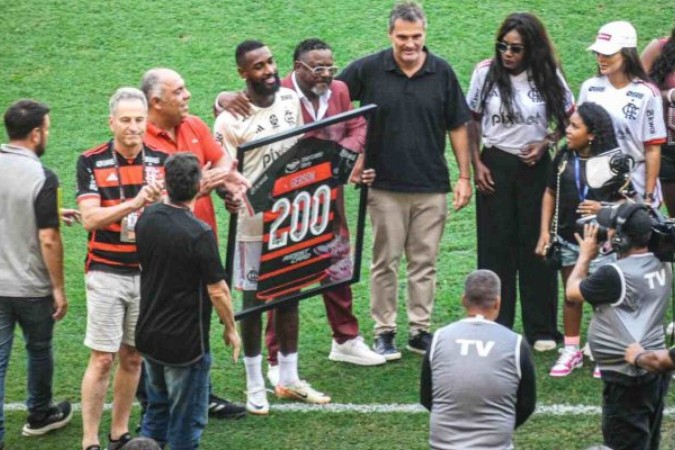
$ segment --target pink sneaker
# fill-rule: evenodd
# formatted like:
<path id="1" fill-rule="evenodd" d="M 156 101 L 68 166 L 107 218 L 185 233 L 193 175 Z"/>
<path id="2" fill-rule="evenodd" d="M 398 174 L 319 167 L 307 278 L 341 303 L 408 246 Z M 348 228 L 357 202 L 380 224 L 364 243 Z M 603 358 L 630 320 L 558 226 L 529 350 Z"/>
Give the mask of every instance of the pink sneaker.
<path id="1" fill-rule="evenodd" d="M 550 371 L 549 375 L 552 377 L 563 377 L 567 376 L 575 369 L 583 366 L 583 354 L 580 350 L 570 351 L 562 349 L 559 357 L 555 364 Z"/>
<path id="2" fill-rule="evenodd" d="M 596 365 L 593 372 L 593 378 L 597 379 L 601 379 L 601 372 L 598 365 L 596 363 Z"/>

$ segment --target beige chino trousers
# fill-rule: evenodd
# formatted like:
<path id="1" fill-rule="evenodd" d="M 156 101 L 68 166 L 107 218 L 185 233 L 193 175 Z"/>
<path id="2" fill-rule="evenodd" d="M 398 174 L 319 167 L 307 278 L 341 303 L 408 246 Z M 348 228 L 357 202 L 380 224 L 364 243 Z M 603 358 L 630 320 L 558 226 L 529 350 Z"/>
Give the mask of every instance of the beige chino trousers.
<path id="1" fill-rule="evenodd" d="M 401 256 L 405 254 L 407 265 L 407 308 L 409 331 L 412 336 L 421 330 L 429 331 L 436 286 L 436 265 L 440 242 L 443 234 L 448 213 L 447 193 L 403 193 L 370 188 L 368 199 L 368 205 L 373 232 L 373 248 L 370 281 L 371 303 L 371 315 L 375 323 L 375 335 L 396 330 L 398 289 L 398 275 Z"/>

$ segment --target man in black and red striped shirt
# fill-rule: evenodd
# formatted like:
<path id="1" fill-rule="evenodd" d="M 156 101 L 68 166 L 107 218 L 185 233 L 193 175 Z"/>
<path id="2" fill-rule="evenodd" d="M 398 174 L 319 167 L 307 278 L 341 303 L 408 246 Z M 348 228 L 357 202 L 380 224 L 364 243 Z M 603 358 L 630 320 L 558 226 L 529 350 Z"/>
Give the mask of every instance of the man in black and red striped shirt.
<path id="1" fill-rule="evenodd" d="M 111 97 L 109 123 L 113 136 L 112 140 L 83 153 L 77 163 L 78 201 L 83 223 L 89 234 L 86 262 L 87 325 L 85 345 L 91 349 L 91 356 L 82 383 L 83 448 L 87 450 L 100 450 L 98 431 L 111 370 L 116 353 L 120 358 L 114 382 L 112 418 L 108 449 L 119 449 L 131 439 L 128 430 L 129 417 L 140 374 L 141 358 L 135 347 L 134 337 L 140 299 L 140 271 L 135 242 L 135 224 L 144 207 L 160 199 L 163 191 L 164 162 L 169 155 L 143 145 L 143 139 L 147 122 L 147 104 L 144 94 L 136 88 L 121 88 Z"/>

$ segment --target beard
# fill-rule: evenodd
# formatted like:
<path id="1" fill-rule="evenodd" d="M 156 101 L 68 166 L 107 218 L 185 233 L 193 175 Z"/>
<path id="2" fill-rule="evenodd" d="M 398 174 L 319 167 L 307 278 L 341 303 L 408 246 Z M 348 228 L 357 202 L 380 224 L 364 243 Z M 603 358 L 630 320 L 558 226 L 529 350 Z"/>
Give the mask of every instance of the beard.
<path id="1" fill-rule="evenodd" d="M 34 149 L 34 151 L 38 157 L 40 157 L 45 154 L 46 146 L 46 140 L 44 136 L 43 134 L 40 140 L 36 145 Z"/>
<path id="2" fill-rule="evenodd" d="M 280 86 L 280 81 L 278 73 L 273 74 L 274 82 L 271 86 L 263 82 L 257 82 L 251 81 L 251 87 L 253 91 L 257 94 L 262 95 L 270 95 L 275 93 L 279 90 Z"/>

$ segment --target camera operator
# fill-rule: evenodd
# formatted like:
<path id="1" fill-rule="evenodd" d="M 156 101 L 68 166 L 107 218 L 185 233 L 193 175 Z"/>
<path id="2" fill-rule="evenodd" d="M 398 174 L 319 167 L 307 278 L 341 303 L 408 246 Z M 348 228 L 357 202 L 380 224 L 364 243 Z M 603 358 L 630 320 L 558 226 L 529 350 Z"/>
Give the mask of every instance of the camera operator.
<path id="1" fill-rule="evenodd" d="M 661 261 L 649 251 L 648 245 L 652 232 L 652 220 L 647 206 L 625 203 L 600 209 L 597 218 L 598 224 L 585 224 L 583 240 L 577 233 L 575 236 L 580 246 L 580 255 L 567 283 L 566 292 L 568 300 L 576 302 L 586 301 L 592 305 L 594 311 L 589 330 L 589 341 L 592 353 L 600 367 L 603 381 L 602 430 L 605 444 L 614 450 L 658 448 L 665 395 L 667 391 L 669 379 L 666 375 L 650 373 L 624 361 L 624 350 L 636 340 L 646 349 L 657 350 L 666 348 L 662 324 L 671 293 L 672 271 L 669 265 Z M 588 276 L 589 265 L 598 253 L 598 225 L 609 228 L 608 237 L 618 257 L 617 262 L 599 267 L 592 275 Z"/>

